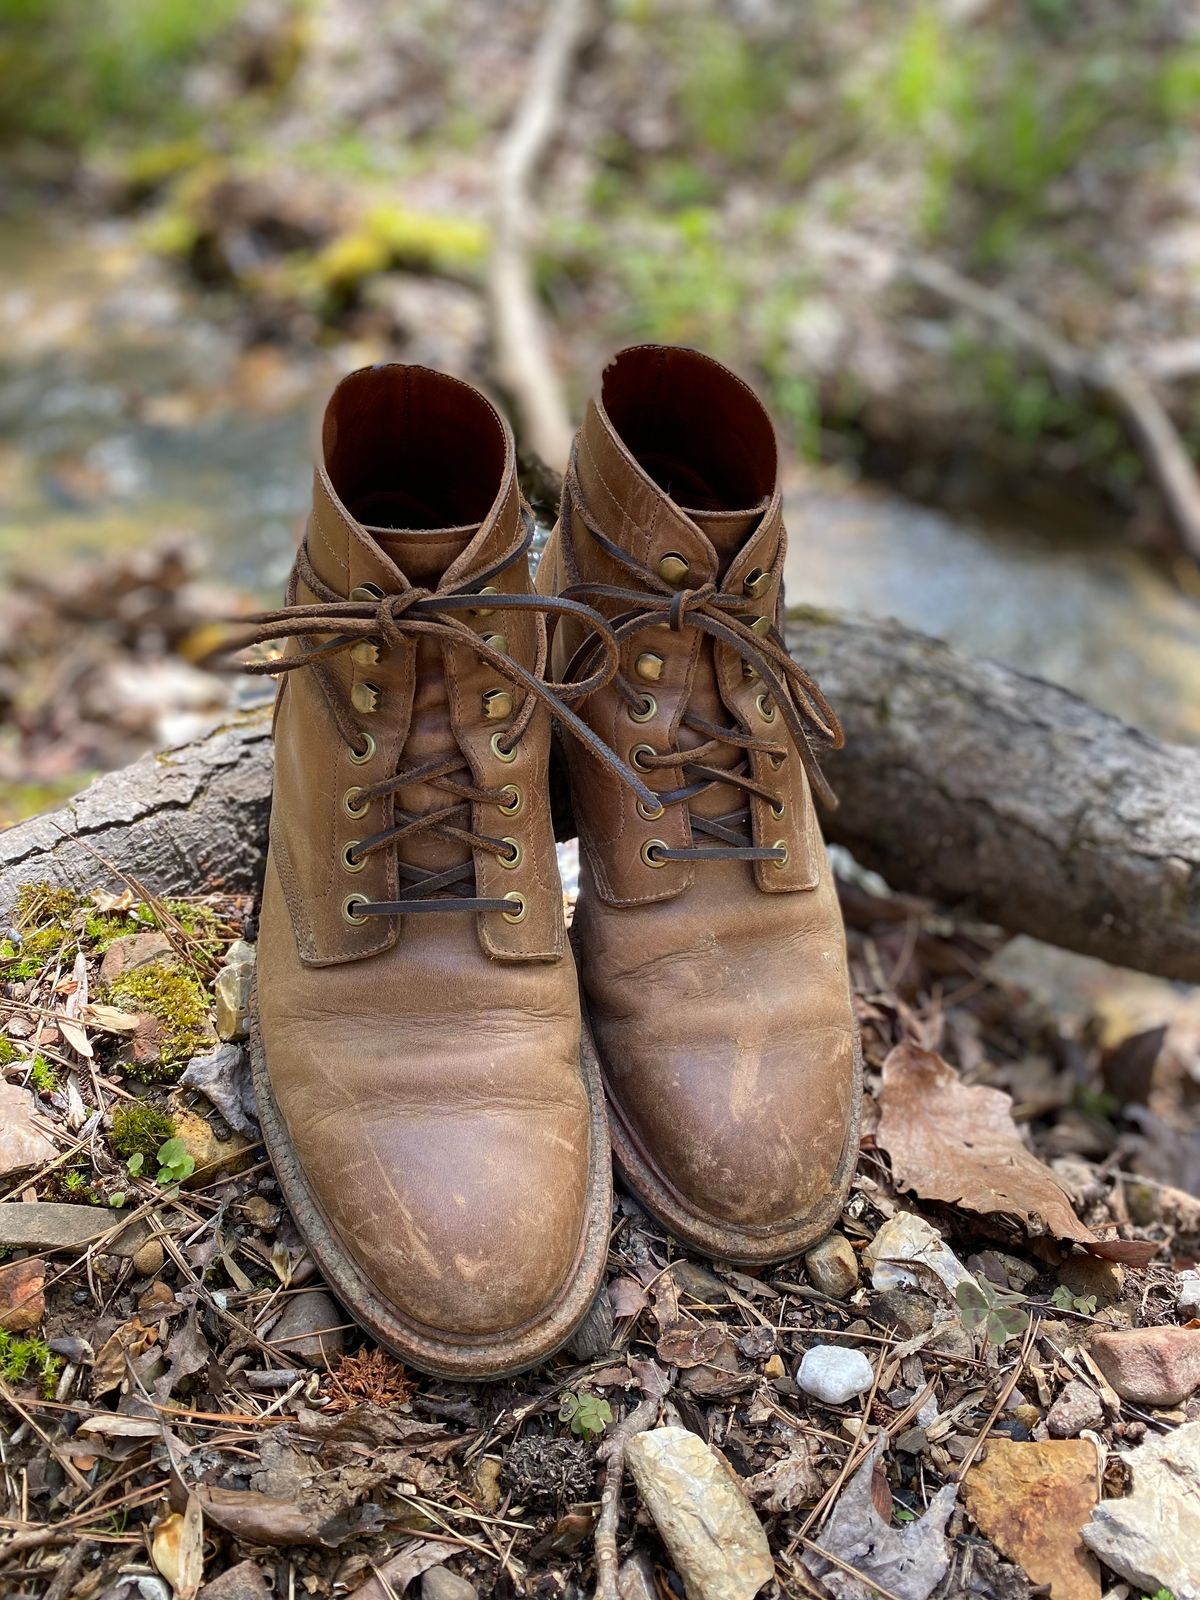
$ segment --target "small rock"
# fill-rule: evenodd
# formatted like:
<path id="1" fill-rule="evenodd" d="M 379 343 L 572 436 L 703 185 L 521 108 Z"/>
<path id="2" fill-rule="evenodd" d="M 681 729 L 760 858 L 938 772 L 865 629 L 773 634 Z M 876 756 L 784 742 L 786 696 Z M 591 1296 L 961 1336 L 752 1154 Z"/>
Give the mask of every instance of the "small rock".
<path id="1" fill-rule="evenodd" d="M 479 1600 L 477 1588 L 466 1579 L 441 1566 L 429 1568 L 422 1577 L 421 1592 L 422 1600 Z"/>
<path id="2" fill-rule="evenodd" d="M 890 1289 L 875 1296 L 872 1305 L 872 1314 L 881 1325 L 893 1328 L 905 1339 L 914 1338 L 932 1328 L 934 1305 L 929 1298 L 919 1293 L 901 1289 Z"/>
<path id="3" fill-rule="evenodd" d="M 1200 1275 L 1182 1275 L 1177 1308 L 1179 1315 L 1185 1319 L 1200 1318 Z"/>
<path id="4" fill-rule="evenodd" d="M 0 1179 L 40 1166 L 56 1157 L 57 1151 L 53 1143 L 34 1124 L 33 1118 L 39 1104 L 32 1094 L 16 1085 L 0 1080 Z"/>
<path id="5" fill-rule="evenodd" d="M 847 1239 L 834 1231 L 805 1254 L 804 1263 L 809 1278 L 815 1288 L 832 1298 L 843 1299 L 849 1296 L 857 1286 L 859 1275 L 857 1258 Z"/>
<path id="6" fill-rule="evenodd" d="M 269 1336 L 269 1343 L 279 1348 L 289 1366 L 301 1362 L 311 1366 L 324 1367 L 343 1350 L 345 1342 L 345 1317 L 340 1308 L 329 1294 L 318 1290 L 299 1293 L 293 1296 Z"/>
<path id="7" fill-rule="evenodd" d="M 1194 1600 L 1200 1593 L 1200 1422 L 1189 1422 L 1163 1435 L 1154 1435 L 1126 1456 L 1132 1487 L 1128 1497 L 1103 1500 L 1082 1530 L 1084 1543 L 1118 1574 L 1148 1594 L 1162 1589 L 1183 1600 Z"/>
<path id="8" fill-rule="evenodd" d="M 180 1086 L 197 1089 L 211 1102 L 234 1131 L 253 1141 L 258 1140 L 257 1109 L 251 1076 L 245 1050 L 235 1043 L 224 1043 L 214 1052 L 192 1058 L 180 1078 Z"/>
<path id="9" fill-rule="evenodd" d="M 963 1484 L 966 1509 L 983 1534 L 1005 1555 L 1018 1564 L 1034 1583 L 1048 1585 L 1053 1600 L 1100 1600 L 1099 1566 L 1081 1543 L 1078 1531 L 1096 1505 L 1097 1451 L 1088 1441 L 1015 1442 L 992 1435 L 986 1456 L 969 1470 Z"/>
<path id="10" fill-rule="evenodd" d="M 859 1351 L 837 1346 L 815 1346 L 806 1352 L 797 1370 L 796 1381 L 804 1391 L 829 1404 L 844 1404 L 856 1395 L 869 1389 L 873 1381 L 873 1370 L 867 1358 Z"/>
<path id="11" fill-rule="evenodd" d="M 198 1600 L 269 1600 L 270 1589 L 262 1570 L 252 1561 L 244 1560 L 221 1573 L 203 1586 L 199 1592 Z"/>
<path id="12" fill-rule="evenodd" d="M 1088 1255 L 1077 1255 L 1068 1259 L 1057 1273 L 1058 1281 L 1076 1297 L 1094 1297 L 1099 1309 L 1120 1301 L 1124 1284 L 1124 1270 L 1119 1264 Z"/>
<path id="13" fill-rule="evenodd" d="M 896 1288 L 924 1289 L 952 1299 L 960 1284 L 976 1282 L 945 1243 L 940 1233 L 923 1218 L 908 1212 L 898 1212 L 885 1222 L 866 1248 L 865 1259 L 871 1270 L 873 1287 L 880 1291 Z"/>
<path id="14" fill-rule="evenodd" d="M 1090 1340 L 1089 1351 L 1113 1389 L 1124 1399 L 1149 1407 L 1169 1407 L 1181 1404 L 1200 1386 L 1200 1330 L 1170 1326 L 1101 1332 Z"/>
<path id="15" fill-rule="evenodd" d="M 714 1274 L 696 1263 L 683 1259 L 674 1263 L 671 1268 L 671 1276 L 680 1294 L 705 1304 L 715 1305 L 727 1303 L 729 1297 L 729 1286 Z"/>
<path id="16" fill-rule="evenodd" d="M 635 1435 L 626 1446 L 627 1463 L 641 1499 L 652 1516 L 690 1600 L 750 1600 L 773 1577 L 774 1566 L 764 1530 L 730 1468 L 696 1435 L 681 1427 L 661 1427 Z"/>
<path id="17" fill-rule="evenodd" d="M 122 974 L 154 962 L 163 956 L 172 957 L 174 953 L 170 940 L 161 931 L 151 930 L 133 934 L 117 939 L 108 946 L 101 961 L 99 975 L 102 986 L 109 984 Z"/>
<path id="18" fill-rule="evenodd" d="M 227 966 L 220 970 L 214 984 L 215 1006 L 215 1022 L 218 1035 L 225 1042 L 245 1039 L 249 1030 L 249 999 L 254 973 L 253 966 Z"/>
<path id="19" fill-rule="evenodd" d="M 44 1314 L 45 1262 L 38 1257 L 30 1257 L 0 1266 L 0 1329 L 12 1333 L 26 1333 L 38 1328 Z"/>
<path id="20" fill-rule="evenodd" d="M 1046 1422 L 1051 1437 L 1058 1439 L 1074 1438 L 1086 1429 L 1094 1430 L 1103 1426 L 1105 1419 L 1103 1407 L 1099 1397 L 1091 1387 L 1079 1380 L 1069 1380 L 1047 1413 Z"/>
<path id="21" fill-rule="evenodd" d="M 139 1276 L 153 1278 L 161 1271 L 165 1257 L 164 1247 L 158 1238 L 150 1237 L 130 1258 L 134 1273 Z"/>

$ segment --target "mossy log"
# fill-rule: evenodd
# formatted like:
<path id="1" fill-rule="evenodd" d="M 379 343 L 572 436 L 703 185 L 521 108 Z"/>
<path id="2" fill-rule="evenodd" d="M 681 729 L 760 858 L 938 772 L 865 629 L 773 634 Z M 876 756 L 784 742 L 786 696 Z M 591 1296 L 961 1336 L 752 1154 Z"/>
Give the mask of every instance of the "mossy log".
<path id="1" fill-rule="evenodd" d="M 847 749 L 828 759 L 827 770 L 842 804 L 823 820 L 827 833 L 899 889 L 931 898 L 1017 931 L 1119 964 L 1200 983 L 1200 751 L 1164 744 L 1101 712 L 1065 690 L 994 663 L 964 657 L 945 645 L 892 623 L 797 611 L 787 622 L 789 647 L 827 691 L 847 727 Z M 253 889 L 260 878 L 265 850 L 271 778 L 270 711 L 259 709 L 232 716 L 204 738 L 100 778 L 63 810 L 0 833 L 0 915 L 8 915 L 21 884 L 46 880 L 84 889 L 111 877 L 108 862 L 160 893 Z"/>

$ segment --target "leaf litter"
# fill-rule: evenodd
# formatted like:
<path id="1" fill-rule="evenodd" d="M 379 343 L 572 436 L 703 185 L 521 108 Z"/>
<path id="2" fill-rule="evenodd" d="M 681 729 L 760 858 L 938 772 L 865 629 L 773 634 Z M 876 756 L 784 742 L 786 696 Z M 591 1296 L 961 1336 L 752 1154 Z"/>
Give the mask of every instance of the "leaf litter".
<path id="1" fill-rule="evenodd" d="M 594 1551 L 611 1551 L 630 1594 L 679 1592 L 670 1552 L 613 1447 L 627 1422 L 699 1436 L 765 1536 L 782 1592 L 921 1600 L 962 1592 L 1023 1600 L 1045 1571 L 1008 1525 L 1027 1496 L 1023 1452 L 1058 1442 L 1109 1461 L 1089 1539 L 1109 1572 L 1129 1577 L 1114 1550 L 1136 1517 L 1138 1476 L 1167 1520 L 1190 1507 L 1195 1450 L 1160 1470 L 1138 1451 L 1188 1433 L 1198 1402 L 1156 1409 L 1121 1402 L 1087 1351 L 1094 1332 L 1178 1325 L 1179 1278 L 1200 1255 L 1200 1201 L 1147 1171 L 1141 1107 L 1080 1098 L 1080 1081 L 1146 1083 L 1151 1051 L 1064 1021 L 1015 985 L 979 973 L 992 935 L 856 889 L 844 901 L 868 1078 L 862 1159 L 831 1250 L 754 1274 L 690 1258 L 624 1194 L 615 1199 L 609 1289 L 615 1327 L 608 1349 L 570 1353 L 502 1385 L 459 1385 L 413 1374 L 355 1330 L 326 1295 L 262 1154 L 237 1039 L 167 1062 L 140 1018 L 107 1005 L 100 964 L 155 957 L 155 928 L 206 997 L 202 1035 L 213 1038 L 214 982 L 235 940 L 242 969 L 252 956 L 249 901 L 217 895 L 164 904 L 129 886 L 79 898 L 46 887 L 29 892 L 0 963 L 3 1085 L 31 1133 L 0 1195 L 0 1251 L 42 1284 L 28 1329 L 5 1332 L 5 1285 L 21 1276 L 0 1271 L 0 1451 L 7 1503 L 0 1526 L 0 1589 L 44 1600 L 62 1573 L 82 1600 L 198 1600 L 225 1573 L 248 1594 L 415 1595 L 429 1570 L 453 1574 L 480 1596 L 601 1594 Z M 832 1347 L 866 1358 L 871 1386 L 835 1405 L 800 1389 L 795 1376 L 806 1353 Z M 1154 1041 L 1153 1115 L 1179 1126 L 1194 1082 L 1170 1032 Z M 1066 1491 L 1042 1508 L 1064 1551 L 1084 1549 Z M 306 1306 L 321 1326 L 314 1365 L 307 1355 Z"/>

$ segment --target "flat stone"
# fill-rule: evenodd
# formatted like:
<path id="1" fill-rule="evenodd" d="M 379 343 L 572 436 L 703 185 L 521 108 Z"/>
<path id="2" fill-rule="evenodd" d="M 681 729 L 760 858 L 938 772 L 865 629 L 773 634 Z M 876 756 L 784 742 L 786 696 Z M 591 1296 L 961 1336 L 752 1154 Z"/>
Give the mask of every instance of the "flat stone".
<path id="1" fill-rule="evenodd" d="M 211 1102 L 234 1131 L 253 1141 L 258 1140 L 257 1109 L 246 1051 L 240 1044 L 224 1042 L 217 1050 L 191 1059 L 179 1080 L 180 1086 L 198 1089 Z"/>
<path id="2" fill-rule="evenodd" d="M 683 1583 L 688 1600 L 750 1600 L 775 1574 L 766 1534 L 732 1470 L 696 1434 L 679 1427 L 660 1427 L 633 1436 L 626 1447 L 626 1460 L 640 1497 L 652 1517 Z"/>
<path id="3" fill-rule="evenodd" d="M 803 1391 L 829 1404 L 843 1404 L 872 1387 L 873 1370 L 867 1358 L 859 1351 L 839 1346 L 815 1346 L 806 1352 L 796 1372 L 796 1382 Z"/>
<path id="4" fill-rule="evenodd" d="M 1200 1422 L 1190 1422 L 1162 1435 L 1153 1435 L 1124 1458 L 1130 1471 L 1131 1490 L 1127 1497 L 1103 1500 L 1081 1532 L 1086 1545 L 1123 1578 L 1149 1594 L 1164 1589 L 1180 1600 L 1195 1600 L 1200 1594 Z"/>
<path id="5" fill-rule="evenodd" d="M 44 1290 L 46 1267 L 44 1261 L 36 1257 L 29 1257 L 0 1266 L 0 1329 L 12 1333 L 26 1333 L 38 1328 L 45 1311 Z"/>
<path id="6" fill-rule="evenodd" d="M 208 1183 L 221 1173 L 234 1173 L 254 1163 L 255 1150 L 242 1135 L 231 1131 L 228 1139 L 220 1139 L 206 1118 L 173 1100 L 170 1111 L 175 1125 L 175 1136 L 181 1139 L 188 1154 L 194 1158 L 195 1169 L 185 1183 L 200 1185 Z"/>
<path id="7" fill-rule="evenodd" d="M 1065 1286 L 1077 1297 L 1095 1297 L 1098 1308 L 1104 1308 L 1117 1302 L 1122 1297 L 1124 1285 L 1124 1270 L 1119 1264 L 1088 1255 L 1081 1254 L 1068 1259 L 1058 1271 L 1058 1281 Z"/>
<path id="8" fill-rule="evenodd" d="M 34 1114 L 37 1107 L 36 1097 L 27 1090 L 0 1080 L 0 1179 L 42 1166 L 56 1157 L 58 1152 L 51 1140 L 34 1125 Z"/>
<path id="9" fill-rule="evenodd" d="M 127 1211 L 96 1206 L 48 1203 L 0 1202 L 0 1247 L 56 1252 L 80 1250 L 105 1235 L 131 1213 Z M 124 1256 L 132 1255 L 149 1236 L 150 1228 L 143 1219 L 123 1229 L 102 1246 L 104 1252 Z"/>
<path id="10" fill-rule="evenodd" d="M 1191 1396 L 1200 1385 L 1200 1329 L 1161 1326 L 1152 1328 L 1106 1331 L 1093 1336 L 1088 1348 L 1109 1383 L 1119 1396 L 1135 1404 L 1151 1407 L 1170 1407 L 1178 1405 Z"/>
<path id="11" fill-rule="evenodd" d="M 871 1307 L 873 1317 L 885 1327 L 894 1328 L 904 1339 L 913 1338 L 929 1330 L 933 1324 L 934 1303 L 930 1298 L 917 1292 L 901 1289 L 891 1289 L 875 1295 Z"/>
<path id="12" fill-rule="evenodd" d="M 988 1441 L 986 1458 L 968 1470 L 963 1487 L 966 1509 L 981 1531 L 1006 1556 L 1018 1564 L 1034 1584 L 1049 1585 L 1051 1600 L 1100 1600 L 1100 1567 L 1081 1542 L 1079 1530 L 1097 1504 L 1097 1451 L 1089 1441 L 1017 1442 L 993 1435 Z"/>
<path id="13" fill-rule="evenodd" d="M 99 974 L 101 984 L 107 985 L 122 974 L 152 963 L 162 957 L 174 957 L 175 953 L 170 941 L 160 930 L 149 930 L 119 938 L 109 945 L 102 957 Z"/>
<path id="14" fill-rule="evenodd" d="M 421 1585 L 421 1600 L 480 1600 L 475 1586 L 466 1579 L 438 1565 L 429 1569 L 423 1575 Z"/>
<path id="15" fill-rule="evenodd" d="M 315 1367 L 324 1367 L 344 1349 L 346 1317 L 332 1296 L 322 1290 L 298 1292 L 291 1297 L 281 1317 L 269 1335 L 268 1343 L 279 1348 L 286 1365 L 294 1365 L 300 1362 Z"/>
<path id="16" fill-rule="evenodd" d="M 1089 1385 L 1079 1380 L 1073 1379 L 1067 1382 L 1046 1416 L 1047 1427 L 1052 1439 L 1072 1439 L 1086 1429 L 1095 1430 L 1101 1428 L 1106 1420 L 1101 1399 Z"/>
<path id="17" fill-rule="evenodd" d="M 815 1288 L 834 1299 L 843 1299 L 849 1296 L 857 1286 L 859 1279 L 858 1260 L 847 1239 L 834 1231 L 805 1254 L 804 1263 L 809 1279 Z"/>

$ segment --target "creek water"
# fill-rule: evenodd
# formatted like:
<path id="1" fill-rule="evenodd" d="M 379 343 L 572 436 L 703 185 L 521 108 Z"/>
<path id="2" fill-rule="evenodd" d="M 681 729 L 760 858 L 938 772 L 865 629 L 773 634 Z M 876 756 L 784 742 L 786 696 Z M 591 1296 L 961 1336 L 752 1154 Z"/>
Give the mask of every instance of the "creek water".
<path id="1" fill-rule="evenodd" d="M 270 598 L 281 589 L 308 497 L 312 426 L 323 395 L 340 372 L 389 352 L 342 342 L 308 350 L 247 341 L 240 311 L 230 300 L 190 288 L 171 267 L 148 256 L 127 224 L 60 232 L 29 218 L 0 224 L 0 564 L 9 568 L 67 563 L 73 556 L 173 535 L 196 545 L 213 576 Z M 1067 515 L 1048 528 L 1000 513 L 978 522 L 920 507 L 885 491 L 838 483 L 824 475 L 793 471 L 789 489 L 788 599 L 890 617 L 1063 684 L 1159 735 L 1190 742 L 1200 739 L 1200 598 L 1185 595 L 1155 561 L 1107 529 Z"/>

